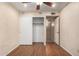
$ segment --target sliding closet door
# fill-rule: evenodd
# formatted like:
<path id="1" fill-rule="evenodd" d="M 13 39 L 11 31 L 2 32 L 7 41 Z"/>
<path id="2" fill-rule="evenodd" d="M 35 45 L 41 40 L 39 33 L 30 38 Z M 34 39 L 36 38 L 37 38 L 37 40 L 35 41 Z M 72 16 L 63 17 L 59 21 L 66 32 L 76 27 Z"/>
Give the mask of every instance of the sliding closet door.
<path id="1" fill-rule="evenodd" d="M 44 36 L 44 25 L 42 24 L 33 24 L 33 42 L 43 42 Z"/>
<path id="2" fill-rule="evenodd" d="M 33 17 L 33 42 L 44 42 L 44 17 Z"/>

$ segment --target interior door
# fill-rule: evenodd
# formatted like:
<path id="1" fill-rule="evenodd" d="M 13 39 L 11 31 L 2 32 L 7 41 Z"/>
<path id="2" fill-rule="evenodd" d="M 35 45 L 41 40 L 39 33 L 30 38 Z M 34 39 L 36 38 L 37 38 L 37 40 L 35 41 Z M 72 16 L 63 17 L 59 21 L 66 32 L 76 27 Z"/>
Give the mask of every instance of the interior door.
<path id="1" fill-rule="evenodd" d="M 60 21 L 58 16 L 55 20 L 55 33 L 54 31 L 55 37 L 55 41 L 59 46 L 60 44 L 60 24 L 59 20 Z"/>
<path id="2" fill-rule="evenodd" d="M 33 27 L 33 42 L 43 42 L 44 36 L 44 25 L 42 24 L 34 24 Z"/>

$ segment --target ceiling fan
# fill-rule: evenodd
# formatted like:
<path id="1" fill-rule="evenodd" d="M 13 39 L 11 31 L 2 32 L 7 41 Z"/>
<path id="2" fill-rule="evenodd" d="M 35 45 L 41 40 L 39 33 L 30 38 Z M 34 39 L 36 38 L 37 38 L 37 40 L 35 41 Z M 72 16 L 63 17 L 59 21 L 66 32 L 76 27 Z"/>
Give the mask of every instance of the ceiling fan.
<path id="1" fill-rule="evenodd" d="M 46 6 L 52 7 L 52 4 L 54 3 L 50 2 L 43 2 L 43 4 L 48 5 Z M 40 4 L 38 4 L 36 8 L 38 10 L 40 10 Z"/>
<path id="2" fill-rule="evenodd" d="M 53 3 L 51 2 L 43 2 L 39 3 L 41 2 L 35 2 L 37 3 L 36 10 L 40 10 L 40 6 L 42 3 L 50 7 L 52 7 Z M 23 4 L 26 3 L 33 3 L 31 2 L 22 2 Z"/>

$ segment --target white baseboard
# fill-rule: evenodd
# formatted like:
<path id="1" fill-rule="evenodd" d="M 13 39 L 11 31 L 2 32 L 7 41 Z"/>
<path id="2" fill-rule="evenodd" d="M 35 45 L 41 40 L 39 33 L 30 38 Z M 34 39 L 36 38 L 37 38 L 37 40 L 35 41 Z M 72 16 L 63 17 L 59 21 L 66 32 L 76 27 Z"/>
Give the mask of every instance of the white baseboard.
<path id="1" fill-rule="evenodd" d="M 65 50 L 71 55 L 73 56 L 73 54 L 71 52 L 61 45 L 61 47 Z"/>
<path id="2" fill-rule="evenodd" d="M 19 44 L 18 44 L 14 47 L 12 47 L 14 48 L 10 50 L 5 56 L 9 55 L 8 54 L 19 46 Z"/>

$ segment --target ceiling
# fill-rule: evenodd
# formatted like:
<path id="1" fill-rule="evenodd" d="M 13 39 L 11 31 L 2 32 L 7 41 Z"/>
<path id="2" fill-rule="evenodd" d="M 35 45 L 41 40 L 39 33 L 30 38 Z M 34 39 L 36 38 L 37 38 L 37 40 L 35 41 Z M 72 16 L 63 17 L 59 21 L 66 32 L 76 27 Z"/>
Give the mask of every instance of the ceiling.
<path id="1" fill-rule="evenodd" d="M 37 4 L 35 2 L 31 2 L 31 3 L 26 3 L 27 4 L 27 7 L 24 7 L 24 6 L 22 2 L 12 2 L 12 3 L 10 3 L 15 8 L 19 11 L 21 12 L 35 12 L 38 11 L 36 9 Z M 60 12 L 65 6 L 69 4 L 69 2 L 54 2 L 57 5 L 55 7 L 50 7 L 51 6 L 45 5 L 45 4 L 41 4 L 41 6 L 40 6 L 40 10 L 39 10 L 40 12 L 55 12 L 56 13 L 56 12 Z M 53 2 L 52 2 L 53 3 Z"/>

